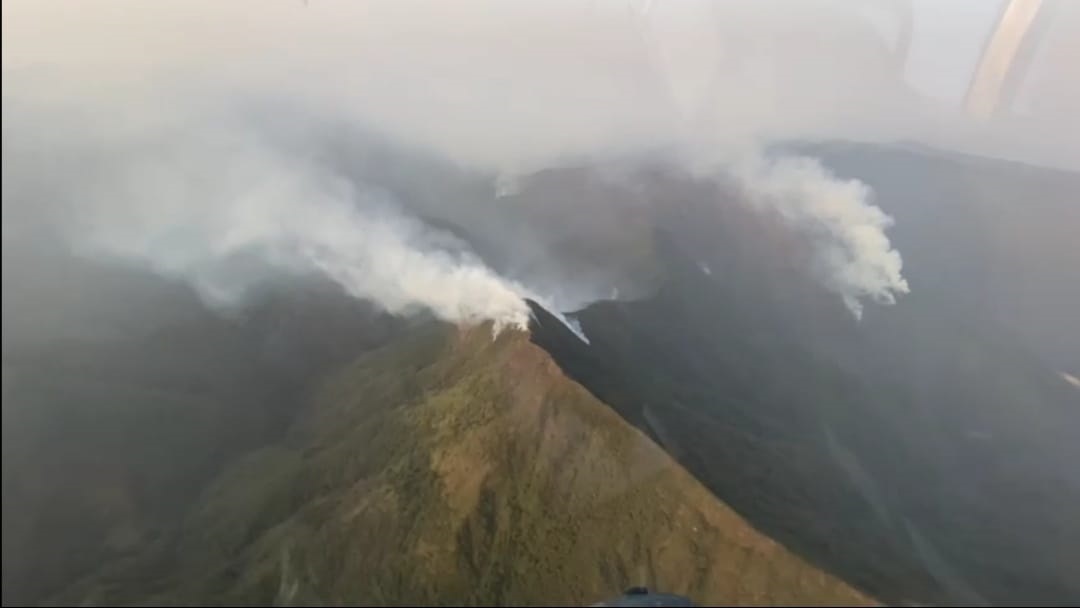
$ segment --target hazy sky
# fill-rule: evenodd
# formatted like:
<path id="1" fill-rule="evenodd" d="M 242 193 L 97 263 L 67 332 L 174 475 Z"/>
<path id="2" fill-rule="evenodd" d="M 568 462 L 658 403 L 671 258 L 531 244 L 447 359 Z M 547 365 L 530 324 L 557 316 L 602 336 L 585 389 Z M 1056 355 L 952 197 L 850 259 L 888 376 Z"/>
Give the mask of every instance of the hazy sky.
<path id="1" fill-rule="evenodd" d="M 956 104 L 963 98 L 974 66 L 985 43 L 985 39 L 1000 11 L 1003 0 L 913 0 L 914 16 L 911 51 L 908 59 L 906 74 L 912 85 L 925 93 Z"/>
<path id="2" fill-rule="evenodd" d="M 43 95 L 71 103 L 124 103 L 140 95 L 182 96 L 186 105 L 217 104 L 215 96 L 248 95 L 257 87 L 316 105 L 325 104 L 472 164 L 539 165 L 552 155 L 607 149 L 688 134 L 717 141 L 756 135 L 923 139 L 1064 166 L 1078 166 L 1076 145 L 1061 137 L 1061 119 L 1075 114 L 1076 84 L 1060 66 L 1043 75 L 1045 98 L 1074 100 L 1041 119 L 1011 117 L 997 125 L 969 124 L 958 112 L 973 66 L 1001 4 L 1000 0 L 912 0 L 914 24 L 911 50 L 902 72 L 888 72 L 881 48 L 894 34 L 885 1 L 819 0 L 761 0 L 750 2 L 584 0 L 427 2 L 416 0 L 345 2 L 331 0 L 289 1 L 4 0 L 3 25 L 4 96 L 34 103 Z"/>
<path id="3" fill-rule="evenodd" d="M 3 67 L 84 59 L 87 52 L 107 54 L 110 47 L 125 51 L 138 47 L 147 48 L 151 54 L 171 46 L 193 54 L 211 52 L 212 46 L 202 49 L 189 47 L 183 40 L 194 34 L 182 31 L 183 27 L 198 28 L 198 38 L 233 38 L 234 49 L 244 44 L 245 33 L 274 24 L 305 29 L 322 17 L 341 13 L 344 9 L 331 0 L 260 2 L 257 6 L 246 2 L 207 3 L 195 1 L 179 7 L 165 2 L 139 3 L 108 1 L 76 3 L 53 0 L 4 0 L 3 45 Z M 1002 0 L 912 0 L 914 19 L 913 40 L 906 73 L 913 85 L 930 95 L 955 101 L 963 94 L 969 75 L 991 23 L 1000 10 Z M 704 13 L 709 0 L 678 0 L 670 3 L 655 3 L 647 9 L 658 19 L 671 19 L 673 15 L 692 15 Z M 90 41 L 88 27 L 114 35 Z M 163 28 L 150 25 L 170 23 L 177 25 L 171 32 L 162 32 Z M 606 2 L 581 2 L 581 13 L 587 13 L 589 4 L 602 5 Z M 622 4 L 641 7 L 647 4 L 639 1 Z"/>
<path id="4" fill-rule="evenodd" d="M 104 1 L 77 3 L 54 0 L 4 0 L 3 44 L 4 68 L 56 62 L 81 62 L 96 54 L 107 57 L 112 50 L 124 53 L 142 47 L 147 53 L 140 59 L 148 59 L 169 48 L 196 55 L 221 51 L 213 46 L 223 38 L 229 38 L 234 52 L 250 42 L 249 37 L 254 31 L 270 29 L 283 36 L 282 43 L 289 44 L 289 28 L 301 32 L 312 27 L 335 26 L 322 20 L 347 13 L 353 18 L 363 18 L 364 11 L 345 7 L 332 0 L 293 1 L 205 3 L 133 2 Z M 912 0 L 914 19 L 912 48 L 907 64 L 907 77 L 914 86 L 935 97 L 955 101 L 963 94 L 969 75 L 991 24 L 999 12 L 1003 0 Z M 678 0 L 669 3 L 592 0 L 580 2 L 582 18 L 598 6 L 619 4 L 646 8 L 655 20 L 676 20 L 689 15 L 691 20 L 707 11 L 708 0 Z M 200 45 L 188 44 L 198 38 Z M 697 28 L 706 27 L 699 19 Z M 199 49 L 208 40 L 212 43 Z"/>

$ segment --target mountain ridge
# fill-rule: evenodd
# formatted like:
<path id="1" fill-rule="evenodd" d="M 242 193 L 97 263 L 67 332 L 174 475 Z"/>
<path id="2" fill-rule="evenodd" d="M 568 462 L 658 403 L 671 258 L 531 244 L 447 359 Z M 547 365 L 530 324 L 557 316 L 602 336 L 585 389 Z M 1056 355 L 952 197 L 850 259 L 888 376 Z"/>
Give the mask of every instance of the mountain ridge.
<path id="1" fill-rule="evenodd" d="M 978 269 L 979 240 L 954 213 L 936 223 L 935 196 L 952 193 L 976 198 L 990 186 L 949 181 L 950 168 L 934 165 L 915 216 L 899 214 L 913 292 L 891 307 L 868 306 L 858 322 L 803 264 L 813 243 L 707 181 L 659 164 L 614 175 L 578 167 L 524 180 L 486 217 L 485 181 L 448 173 L 428 184 L 403 166 L 386 187 L 406 190 L 416 215 L 472 245 L 469 214 L 480 215 L 491 240 L 476 250 L 498 272 L 530 274 L 551 264 L 551 282 L 574 281 L 581 260 L 592 264 L 585 277 L 622 293 L 570 314 L 592 342 L 586 345 L 534 303 L 530 333 L 451 327 L 423 315 L 399 320 L 318 280 L 270 285 L 227 313 L 206 308 L 191 289 L 159 276 L 107 265 L 53 273 L 4 249 L 4 602 L 107 603 L 392 603 L 591 602 L 643 583 L 708 602 L 866 602 L 1062 604 L 1080 595 L 1067 567 L 1076 561 L 1080 485 L 1068 465 L 1080 458 L 1068 430 L 1078 426 L 1075 390 L 989 314 L 969 314 L 951 279 L 955 268 Z M 870 177 L 892 209 L 904 211 L 903 180 L 888 181 L 890 164 L 847 172 Z M 584 199 L 605 209 L 570 229 L 527 240 Z M 949 233 L 970 237 L 952 261 L 929 256 Z M 451 223 L 439 201 L 475 196 L 461 226 Z M 711 517 L 719 531 L 708 538 L 686 532 Z M 975 281 L 987 294 L 1004 293 L 1011 284 Z M 356 178 L 377 176 L 392 156 Z M 1040 285 L 1061 284 L 1059 268 Z M 927 170 L 900 164 L 907 176 Z"/>
<path id="2" fill-rule="evenodd" d="M 625 587 L 641 584 L 688 595 L 703 603 L 866 604 L 873 601 L 796 557 L 746 524 L 647 439 L 563 373 L 523 332 L 505 330 L 493 338 L 489 325 L 464 330 L 436 323 L 360 358 L 322 381 L 282 448 L 265 448 L 230 466 L 206 491 L 186 523 L 188 545 L 179 549 L 180 574 L 167 577 L 165 593 L 137 598 L 109 595 L 109 580 L 88 581 L 60 600 L 237 602 L 401 604 L 406 603 L 588 603 L 618 594 Z M 303 497 L 292 508 L 279 503 L 290 495 Z"/>

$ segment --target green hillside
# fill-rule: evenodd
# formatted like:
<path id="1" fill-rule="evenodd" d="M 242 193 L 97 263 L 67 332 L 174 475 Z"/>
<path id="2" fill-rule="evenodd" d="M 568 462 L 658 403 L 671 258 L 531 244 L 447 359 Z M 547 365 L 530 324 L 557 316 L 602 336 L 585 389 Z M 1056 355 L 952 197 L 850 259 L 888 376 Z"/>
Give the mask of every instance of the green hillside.
<path id="1" fill-rule="evenodd" d="M 69 260 L 32 258 L 9 256 L 5 250 L 3 325 L 3 604 L 27 604 L 52 595 L 105 563 L 146 553 L 147 549 L 172 546 L 178 522 L 206 483 L 231 459 L 281 439 L 311 378 L 390 338 L 398 322 L 323 284 L 295 284 L 279 291 L 268 290 L 260 299 L 230 318 L 207 310 L 191 290 L 150 275 Z"/>
<path id="2" fill-rule="evenodd" d="M 309 404 L 280 445 L 257 450 L 233 463 L 207 487 L 187 516 L 166 576 L 132 576 L 131 568 L 106 568 L 54 599 L 65 601 L 160 603 L 422 604 L 580 604 L 596 601 L 637 583 L 688 595 L 705 604 L 865 604 L 869 599 L 809 565 L 757 532 L 710 494 L 652 442 L 570 379 L 522 333 L 504 332 L 495 341 L 486 327 L 466 331 L 432 323 L 404 339 L 364 356 L 326 378 L 311 394 Z"/>

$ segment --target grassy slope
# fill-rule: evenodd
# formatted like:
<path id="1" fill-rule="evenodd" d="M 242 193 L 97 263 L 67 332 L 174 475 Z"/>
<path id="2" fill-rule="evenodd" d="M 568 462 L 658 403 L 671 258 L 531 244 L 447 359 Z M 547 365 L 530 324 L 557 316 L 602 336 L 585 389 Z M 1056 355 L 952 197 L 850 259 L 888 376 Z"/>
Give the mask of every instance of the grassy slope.
<path id="1" fill-rule="evenodd" d="M 310 376 L 389 338 L 395 323 L 324 285 L 289 286 L 226 319 L 205 309 L 190 290 L 152 276 L 119 268 L 98 267 L 72 260 L 28 260 L 5 251 L 3 319 L 3 604 L 33 603 L 58 592 L 105 563 L 117 563 L 170 547 L 179 521 L 200 490 L 230 459 L 281 437 Z M 156 573 L 169 565 L 145 559 L 141 572 Z"/>
<path id="2" fill-rule="evenodd" d="M 86 582 L 71 592 L 85 600 L 387 604 L 580 603 L 595 601 L 636 583 L 690 595 L 703 603 L 838 604 L 867 603 L 868 599 L 834 578 L 810 566 L 752 528 L 710 494 L 654 444 L 580 386 L 564 377 L 550 358 L 523 335 L 506 331 L 493 342 L 486 328 L 464 331 L 434 325 L 359 360 L 328 378 L 312 396 L 310 411 L 295 425 L 285 445 L 255 452 L 232 466 L 208 488 L 190 515 L 175 574 L 138 596 L 106 575 Z"/>

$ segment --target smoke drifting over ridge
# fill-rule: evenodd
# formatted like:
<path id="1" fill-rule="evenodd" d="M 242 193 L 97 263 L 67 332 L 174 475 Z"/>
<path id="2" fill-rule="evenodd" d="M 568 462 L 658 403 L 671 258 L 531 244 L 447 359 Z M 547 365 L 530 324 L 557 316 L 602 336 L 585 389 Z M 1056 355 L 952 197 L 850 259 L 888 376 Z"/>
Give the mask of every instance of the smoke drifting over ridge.
<path id="1" fill-rule="evenodd" d="M 664 43 L 685 34 L 678 20 L 664 22 L 672 35 L 657 39 L 662 16 L 627 3 L 454 3 L 391 2 L 356 5 L 228 3 L 110 3 L 82 15 L 63 2 L 6 6 L 4 80 L 4 219 L 19 205 L 49 217 L 81 252 L 123 258 L 190 281 L 212 300 L 229 301 L 267 274 L 319 272 L 397 314 L 423 308 L 453 322 L 489 319 L 520 327 L 528 316 L 522 297 L 545 299 L 524 276 L 503 279 L 462 240 L 432 226 L 388 192 L 345 179 L 306 148 L 240 116 L 253 101 L 282 99 L 330 122 L 372 125 L 386 137 L 410 144 L 472 171 L 524 175 L 539 169 L 645 150 L 678 150 L 680 156 L 726 159 L 708 164 L 713 174 L 736 185 L 745 204 L 773 210 L 819 245 L 813 268 L 857 316 L 865 299 L 888 303 L 907 290 L 899 257 L 885 234 L 891 220 L 871 203 L 868 190 L 857 183 L 837 181 L 810 160 L 766 158 L 760 146 L 787 137 L 887 138 L 939 124 L 887 75 L 888 53 L 866 42 L 841 1 L 822 2 L 793 14 L 741 4 L 722 15 L 723 31 L 699 36 L 694 47 Z M 822 48 L 779 45 L 795 31 L 831 41 Z M 769 49 L 769 64 L 735 59 L 732 48 Z M 454 202 L 448 198 L 443 216 L 454 218 Z M 30 37 L 24 24 L 39 25 Z M 594 213 L 586 204 L 574 214 Z"/>
<path id="2" fill-rule="evenodd" d="M 254 257 L 267 270 L 319 272 L 339 283 L 351 294 L 376 301 L 390 313 L 407 313 L 421 305 L 441 318 L 474 323 L 487 319 L 524 328 L 527 314 L 522 298 L 524 287 L 500 279 L 452 236 L 435 230 L 405 214 L 384 194 L 360 190 L 300 158 L 278 157 L 248 141 L 194 147 L 182 157 L 174 152 L 164 161 L 138 159 L 125 168 L 124 183 L 121 187 L 138 200 L 158 200 L 153 216 L 143 216 L 136 222 L 116 221 L 117 212 L 99 223 L 91 223 L 86 244 L 91 250 L 122 256 L 132 260 L 149 260 L 158 270 L 191 278 L 204 294 L 215 300 L 233 300 L 239 297 L 253 273 L 243 267 L 244 257 Z M 229 157 L 228 172 L 223 175 L 215 160 Z M 99 222 L 101 215 L 90 215 L 87 222 Z"/>
<path id="3" fill-rule="evenodd" d="M 529 313 L 523 297 L 538 297 L 516 283 L 499 278 L 457 238 L 412 218 L 386 194 L 374 188 L 364 190 L 304 155 L 303 150 L 279 146 L 233 122 L 184 123 L 181 128 L 145 127 L 133 138 L 101 133 L 87 137 L 86 145 L 96 141 L 108 160 L 93 162 L 94 150 L 85 148 L 76 153 L 73 164 L 82 166 L 78 191 L 59 211 L 68 219 L 60 224 L 66 241 L 82 254 L 144 265 L 161 274 L 188 280 L 212 304 L 226 306 L 239 301 L 262 279 L 283 274 L 323 274 L 354 296 L 372 300 L 390 313 L 405 314 L 426 308 L 442 319 L 471 323 L 493 320 L 496 326 L 526 327 Z M 20 148 L 29 142 L 12 134 L 6 141 L 16 155 L 32 155 L 33 151 Z M 11 189 L 29 186 L 16 180 Z M 83 123 L 82 129 L 93 133 L 93 126 Z"/>

